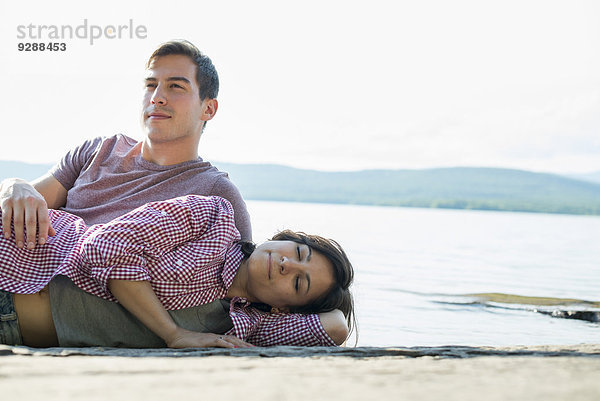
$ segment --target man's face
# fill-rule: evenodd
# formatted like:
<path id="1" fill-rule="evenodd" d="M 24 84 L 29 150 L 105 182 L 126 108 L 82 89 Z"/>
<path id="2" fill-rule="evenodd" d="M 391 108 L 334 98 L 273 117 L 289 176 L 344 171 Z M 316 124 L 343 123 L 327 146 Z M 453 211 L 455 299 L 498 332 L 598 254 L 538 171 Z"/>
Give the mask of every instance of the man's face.
<path id="1" fill-rule="evenodd" d="M 187 56 L 179 55 L 167 55 L 153 60 L 146 72 L 142 116 L 142 122 L 147 138 L 154 143 L 179 142 L 195 138 L 199 139 L 205 121 L 210 120 L 216 111 L 216 107 L 211 111 L 211 99 L 200 100 L 199 89 L 196 79 L 196 65 Z"/>

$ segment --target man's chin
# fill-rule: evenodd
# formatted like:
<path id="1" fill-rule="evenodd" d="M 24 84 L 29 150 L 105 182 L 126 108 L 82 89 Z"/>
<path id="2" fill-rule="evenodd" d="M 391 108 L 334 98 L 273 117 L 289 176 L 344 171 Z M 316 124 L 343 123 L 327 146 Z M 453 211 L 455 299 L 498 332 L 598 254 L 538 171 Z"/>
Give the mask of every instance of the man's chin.
<path id="1" fill-rule="evenodd" d="M 158 138 L 167 136 L 168 133 L 166 129 L 162 127 L 158 127 L 150 125 L 150 126 L 146 125 L 144 128 L 144 132 L 145 136 L 150 137 Z"/>
<path id="2" fill-rule="evenodd" d="M 160 131 L 162 130 L 150 129 L 152 130 L 145 130 L 144 134 L 145 136 L 150 142 L 155 143 L 167 142 L 170 139 L 168 134 L 164 132 Z"/>

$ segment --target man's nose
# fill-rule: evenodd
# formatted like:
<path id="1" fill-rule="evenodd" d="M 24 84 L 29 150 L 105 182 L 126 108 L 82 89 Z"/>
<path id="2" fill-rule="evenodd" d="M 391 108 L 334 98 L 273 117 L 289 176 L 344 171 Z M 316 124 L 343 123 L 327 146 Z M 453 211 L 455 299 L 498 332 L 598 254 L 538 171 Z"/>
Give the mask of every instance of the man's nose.
<path id="1" fill-rule="evenodd" d="M 155 88 L 151 98 L 151 103 L 154 104 L 164 105 L 168 102 L 167 101 L 165 94 L 164 94 L 161 86 L 160 85 Z"/>

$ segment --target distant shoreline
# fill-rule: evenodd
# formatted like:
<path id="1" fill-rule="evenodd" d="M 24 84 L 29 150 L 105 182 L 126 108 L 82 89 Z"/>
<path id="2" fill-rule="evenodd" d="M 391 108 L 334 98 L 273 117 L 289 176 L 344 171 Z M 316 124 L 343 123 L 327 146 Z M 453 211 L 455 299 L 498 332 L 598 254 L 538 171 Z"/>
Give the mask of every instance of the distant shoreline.
<path id="1" fill-rule="evenodd" d="M 435 205 L 431 206 L 416 204 L 394 204 L 390 203 L 386 204 L 370 203 L 355 203 L 347 202 L 325 201 L 300 200 L 288 199 L 282 200 L 250 197 L 244 197 L 245 200 L 258 201 L 286 202 L 309 203 L 321 204 L 340 205 L 370 206 L 379 207 L 399 207 L 406 208 L 429 209 L 457 210 L 474 211 L 512 212 L 519 213 L 548 214 L 586 216 L 600 216 L 598 212 L 593 213 L 562 211 L 548 211 L 532 209 L 505 208 L 483 207 L 456 207 Z"/>
<path id="2" fill-rule="evenodd" d="M 228 173 L 233 182 L 237 185 L 245 199 L 271 201 L 340 204 L 390 207 L 409 207 L 443 209 L 581 215 L 600 216 L 600 183 L 594 180 L 600 178 L 600 174 L 587 174 L 585 179 L 511 169 L 462 167 L 414 170 L 370 170 L 350 172 L 327 172 L 297 169 L 279 165 L 270 165 L 214 163 L 219 169 Z M 53 166 L 49 164 L 32 164 L 17 162 L 0 161 L 0 179 L 14 176 L 31 180 L 44 174 Z"/>

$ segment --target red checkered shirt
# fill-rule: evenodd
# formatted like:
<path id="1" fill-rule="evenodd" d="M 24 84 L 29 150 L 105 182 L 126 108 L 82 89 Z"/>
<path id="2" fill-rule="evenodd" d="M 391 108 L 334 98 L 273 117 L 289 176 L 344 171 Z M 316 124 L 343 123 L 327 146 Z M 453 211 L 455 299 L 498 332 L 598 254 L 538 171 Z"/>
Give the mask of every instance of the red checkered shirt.
<path id="1" fill-rule="evenodd" d="M 49 210 L 49 216 L 56 233 L 47 243 L 32 250 L 15 248 L 14 232 L 10 239 L 0 238 L 0 289 L 15 293 L 29 294 L 39 292 L 55 275 L 66 275 L 82 290 L 111 301 L 117 301 L 107 288 L 108 279 L 113 279 L 150 282 L 157 296 L 166 309 L 173 310 L 197 306 L 225 297 L 243 258 L 239 243 L 240 235 L 234 224 L 233 207 L 223 198 L 190 195 L 165 201 L 149 203 L 107 223 L 87 227 L 82 219 L 63 211 Z M 234 326 L 229 333 L 258 346 L 287 345 L 315 346 L 335 344 L 322 327 L 318 315 L 269 313 L 256 309 L 244 298 L 235 297 L 231 300 L 229 313 Z"/>

